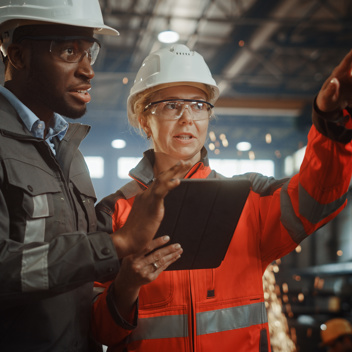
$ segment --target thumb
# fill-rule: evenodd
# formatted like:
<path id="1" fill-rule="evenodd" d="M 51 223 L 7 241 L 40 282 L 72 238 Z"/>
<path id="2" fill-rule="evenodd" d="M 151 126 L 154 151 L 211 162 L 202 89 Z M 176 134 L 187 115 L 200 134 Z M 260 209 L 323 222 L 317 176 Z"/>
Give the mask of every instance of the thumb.
<path id="1" fill-rule="evenodd" d="M 326 92 L 328 96 L 331 100 L 332 102 L 336 103 L 339 97 L 339 93 L 338 95 L 340 84 L 337 78 L 336 79 L 335 77 L 331 79 L 326 89 Z"/>

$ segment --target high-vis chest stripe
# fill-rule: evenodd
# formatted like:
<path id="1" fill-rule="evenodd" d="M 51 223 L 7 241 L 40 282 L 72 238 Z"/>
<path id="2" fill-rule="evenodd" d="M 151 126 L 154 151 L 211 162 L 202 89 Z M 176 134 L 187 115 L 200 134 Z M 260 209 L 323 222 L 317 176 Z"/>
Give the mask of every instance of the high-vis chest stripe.
<path id="1" fill-rule="evenodd" d="M 198 313 L 196 314 L 197 324 L 197 336 L 231 330 L 249 327 L 254 325 L 267 323 L 267 315 L 264 302 L 241 306 Z M 139 318 L 138 325 L 129 337 L 129 342 L 140 340 L 171 338 L 184 337 L 188 337 L 188 320 L 187 315 L 173 315 L 171 316 L 161 316 L 150 318 Z"/>
<path id="2" fill-rule="evenodd" d="M 216 310 L 198 313 L 197 314 L 197 335 L 202 335 L 237 329 L 249 327 L 254 325 L 267 323 L 267 315 L 264 302 L 258 302 L 258 303 L 247 305 Z"/>
<path id="3" fill-rule="evenodd" d="M 130 341 L 167 338 L 188 337 L 188 326 L 187 315 L 172 315 L 170 316 L 162 316 L 150 318 L 139 318 L 137 327 L 132 333 L 129 338 Z"/>

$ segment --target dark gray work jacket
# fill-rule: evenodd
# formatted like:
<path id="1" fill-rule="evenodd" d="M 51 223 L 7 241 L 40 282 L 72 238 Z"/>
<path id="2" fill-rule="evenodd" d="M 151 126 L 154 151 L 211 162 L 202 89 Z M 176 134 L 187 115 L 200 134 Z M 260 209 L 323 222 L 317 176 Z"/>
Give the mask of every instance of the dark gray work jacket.
<path id="1" fill-rule="evenodd" d="M 118 260 L 109 235 L 104 232 L 97 232 L 94 205 L 96 198 L 85 161 L 78 149 L 80 143 L 89 131 L 90 127 L 76 123 L 70 125 L 65 137 L 58 145 L 56 158 L 44 140 L 33 137 L 26 129 L 12 105 L 0 94 L 0 351 L 38 352 L 43 351 L 89 351 L 88 341 L 92 296 L 93 280 L 104 281 L 113 277 L 118 271 Z"/>

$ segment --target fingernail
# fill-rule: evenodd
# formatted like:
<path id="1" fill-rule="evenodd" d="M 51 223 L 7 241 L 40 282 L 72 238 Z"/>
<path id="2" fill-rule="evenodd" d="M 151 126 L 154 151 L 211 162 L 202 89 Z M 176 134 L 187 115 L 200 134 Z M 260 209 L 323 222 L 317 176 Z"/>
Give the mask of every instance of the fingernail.
<path id="1" fill-rule="evenodd" d="M 181 245 L 180 244 L 176 244 L 175 243 L 174 248 L 177 249 L 181 248 Z"/>
<path id="2" fill-rule="evenodd" d="M 170 240 L 170 237 L 168 236 L 163 236 L 163 240 L 166 242 Z"/>

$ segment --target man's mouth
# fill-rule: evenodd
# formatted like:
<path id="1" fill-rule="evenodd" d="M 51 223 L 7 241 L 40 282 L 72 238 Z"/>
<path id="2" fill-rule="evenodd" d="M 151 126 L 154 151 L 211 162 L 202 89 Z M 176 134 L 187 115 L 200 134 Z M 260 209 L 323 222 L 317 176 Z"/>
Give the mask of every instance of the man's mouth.
<path id="1" fill-rule="evenodd" d="M 91 99 L 89 92 L 91 88 L 87 88 L 89 89 L 82 89 L 72 90 L 71 93 L 77 100 L 79 100 L 84 103 L 89 103 Z"/>

